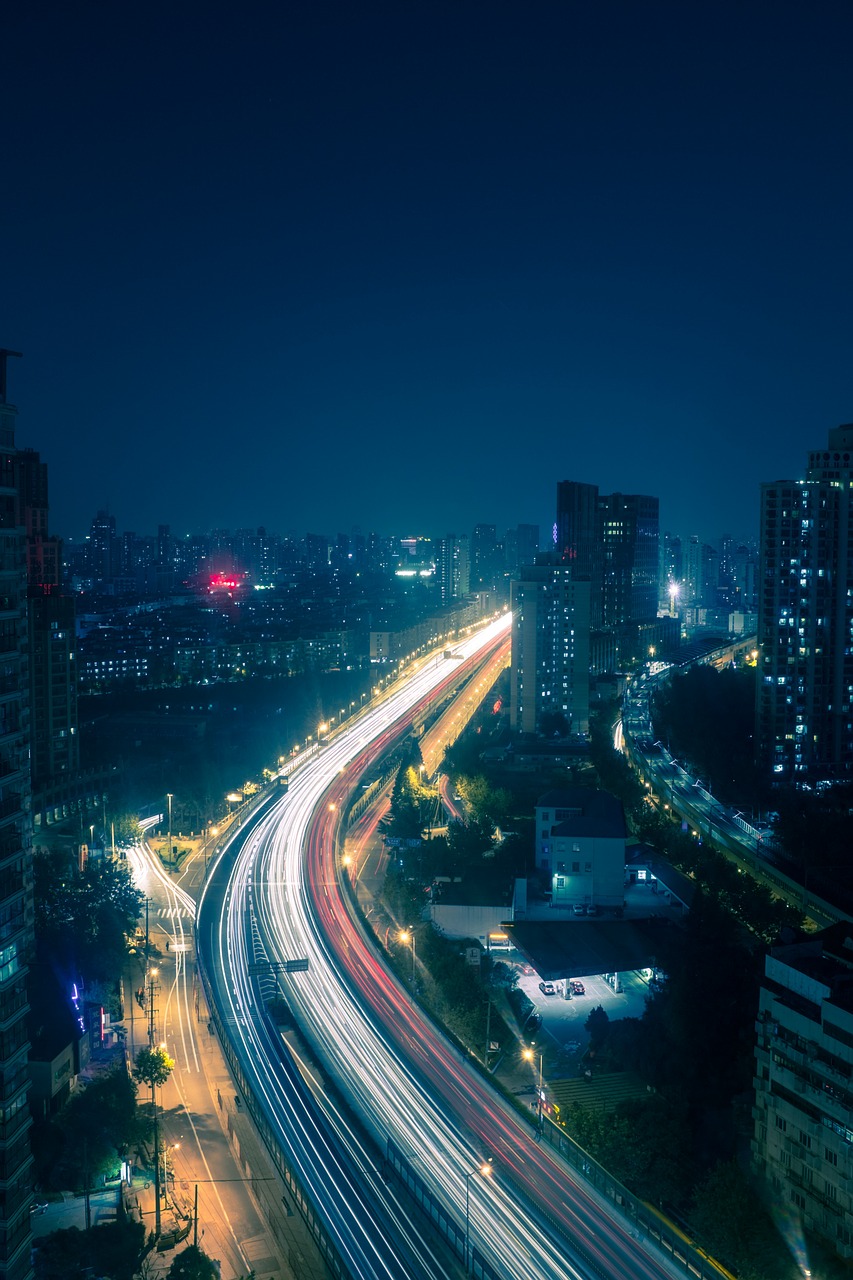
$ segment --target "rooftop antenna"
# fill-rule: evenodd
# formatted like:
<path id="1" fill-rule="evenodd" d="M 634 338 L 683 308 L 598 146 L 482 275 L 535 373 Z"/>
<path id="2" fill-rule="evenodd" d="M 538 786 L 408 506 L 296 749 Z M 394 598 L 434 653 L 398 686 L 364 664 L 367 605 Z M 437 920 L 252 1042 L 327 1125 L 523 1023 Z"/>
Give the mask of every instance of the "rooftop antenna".
<path id="1" fill-rule="evenodd" d="M 21 357 L 23 353 L 4 348 L 0 348 L 0 404 L 6 404 L 7 370 L 7 363 L 8 357 Z"/>

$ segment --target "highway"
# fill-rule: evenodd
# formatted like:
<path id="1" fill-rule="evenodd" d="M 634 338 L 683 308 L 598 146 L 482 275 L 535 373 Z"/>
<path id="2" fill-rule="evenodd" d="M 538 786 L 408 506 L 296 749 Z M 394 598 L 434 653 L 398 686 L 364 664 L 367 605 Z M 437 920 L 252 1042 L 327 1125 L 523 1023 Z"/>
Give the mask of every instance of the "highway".
<path id="1" fill-rule="evenodd" d="M 424 663 L 291 775 L 289 791 L 262 816 L 244 842 L 225 849 L 229 870 L 209 878 L 200 909 L 200 947 L 209 958 L 212 979 L 244 1070 L 324 1221 L 343 1265 L 353 1277 L 457 1275 L 459 1266 L 436 1251 L 414 1221 L 412 1201 L 376 1168 L 377 1156 L 392 1139 L 462 1232 L 468 1207 L 472 1259 L 484 1258 L 497 1276 L 581 1280 L 595 1276 L 659 1280 L 672 1274 L 666 1261 L 644 1249 L 598 1196 L 536 1142 L 530 1125 L 503 1102 L 432 1026 L 381 962 L 350 911 L 337 848 L 340 809 L 363 771 L 407 728 L 417 707 L 459 678 L 460 660 L 450 672 L 440 659 Z M 321 1069 L 302 1068 L 263 1010 L 280 981 Z M 466 659 L 506 642 L 507 616 L 456 649 Z M 279 976 L 273 968 L 291 960 L 308 960 L 308 970 Z M 486 1156 L 493 1162 L 488 1176 L 478 1172 Z"/>

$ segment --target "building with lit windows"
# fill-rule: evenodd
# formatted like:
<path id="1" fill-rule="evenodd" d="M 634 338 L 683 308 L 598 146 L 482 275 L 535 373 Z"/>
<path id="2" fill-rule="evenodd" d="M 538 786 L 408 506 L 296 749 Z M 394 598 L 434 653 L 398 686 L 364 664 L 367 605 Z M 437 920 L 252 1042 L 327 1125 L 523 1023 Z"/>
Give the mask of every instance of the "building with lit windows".
<path id="1" fill-rule="evenodd" d="M 776 1205 L 788 1204 L 803 1226 L 830 1241 L 842 1256 L 853 1257 L 853 928 L 843 921 L 801 942 L 774 948 L 765 960 L 757 1022 L 753 1151 L 754 1165 L 769 1184 Z"/>
<path id="2" fill-rule="evenodd" d="M 535 811 L 536 827 L 536 867 L 550 882 L 552 907 L 559 907 L 620 909 L 624 905 L 627 828 L 622 803 L 607 791 L 577 787 L 546 793 L 537 800 Z"/>
<path id="3" fill-rule="evenodd" d="M 19 522 L 15 436 L 16 408 L 6 402 L 6 351 L 0 349 L 0 1028 L 0 1280 L 27 1280 L 32 1275 L 30 1214 L 32 1177 L 29 1132 L 31 1121 L 27 1097 L 29 1090 L 27 1012 L 27 964 L 33 940 L 31 849 L 29 814 L 30 776 L 26 641 L 26 569 L 25 530 Z"/>
<path id="4" fill-rule="evenodd" d="M 764 483 L 761 494 L 761 542 L 758 612 L 759 672 L 756 719 L 757 759 L 780 781 L 810 781 L 850 777 L 853 767 L 853 556 L 851 552 L 851 500 L 853 424 L 830 430 L 827 450 L 811 452 L 804 480 Z"/>
<path id="5" fill-rule="evenodd" d="M 471 592 L 470 553 L 469 539 L 466 535 L 450 534 L 435 541 L 435 578 L 442 605 L 448 605 L 454 601 L 463 601 Z"/>
<path id="6" fill-rule="evenodd" d="M 590 583 L 575 578 L 569 565 L 537 565 L 522 568 L 511 589 L 512 629 L 511 693 L 510 719 L 513 730 L 528 734 L 542 732 L 546 714 L 563 718 L 572 733 L 587 733 L 589 723 L 589 619 Z"/>
<path id="7" fill-rule="evenodd" d="M 565 480 L 557 485 L 557 509 L 553 532 L 555 558 L 571 569 L 575 578 L 590 583 L 591 666 L 598 675 L 645 656 L 646 641 L 644 630 L 657 620 L 659 565 L 659 499 L 646 495 L 600 494 L 597 485 Z"/>

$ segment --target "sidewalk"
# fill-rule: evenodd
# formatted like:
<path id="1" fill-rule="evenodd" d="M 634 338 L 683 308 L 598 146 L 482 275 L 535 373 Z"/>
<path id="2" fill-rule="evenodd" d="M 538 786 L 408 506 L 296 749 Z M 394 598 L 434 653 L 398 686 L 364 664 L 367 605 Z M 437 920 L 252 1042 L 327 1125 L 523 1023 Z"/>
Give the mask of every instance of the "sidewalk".
<path id="1" fill-rule="evenodd" d="M 194 977 L 189 1020 L 165 996 L 161 997 L 161 1016 L 167 1019 L 167 1041 L 177 1047 L 187 1033 L 194 1041 L 198 1062 L 187 1069 L 182 1052 L 174 1074 L 162 1090 L 160 1116 L 160 1151 L 172 1151 L 167 1204 L 161 1199 L 161 1252 L 165 1272 L 176 1254 L 193 1241 L 195 1200 L 198 1196 L 197 1245 L 221 1264 L 222 1280 L 231 1280 L 254 1269 L 256 1280 L 324 1280 L 329 1276 L 302 1219 L 246 1113 L 212 1025 L 201 986 Z M 155 1230 L 156 1211 L 151 1152 L 140 1155 L 126 1199 L 132 1213 L 151 1231 Z M 145 1012 L 135 1007 L 128 1018 L 128 1051 L 131 1058 L 147 1042 L 148 1020 Z M 141 984 L 135 972 L 129 989 L 136 991 Z"/>

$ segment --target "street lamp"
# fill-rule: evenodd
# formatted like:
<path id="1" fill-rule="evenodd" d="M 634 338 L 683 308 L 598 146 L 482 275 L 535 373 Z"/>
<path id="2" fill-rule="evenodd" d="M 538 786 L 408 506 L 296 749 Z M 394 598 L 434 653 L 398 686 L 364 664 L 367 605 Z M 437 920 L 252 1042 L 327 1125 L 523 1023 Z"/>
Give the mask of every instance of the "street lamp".
<path id="1" fill-rule="evenodd" d="M 173 857 L 172 846 L 172 805 L 173 793 L 167 793 L 168 809 L 168 859 L 171 863 Z"/>
<path id="2" fill-rule="evenodd" d="M 206 876 L 208 865 L 208 847 L 211 839 L 215 840 L 219 833 L 219 827 L 215 825 L 208 827 L 208 837 L 204 845 L 204 856 L 205 874 Z"/>
<path id="3" fill-rule="evenodd" d="M 489 1177 L 492 1172 L 492 1166 L 489 1160 L 484 1160 L 476 1169 L 464 1173 L 465 1183 L 465 1264 L 466 1274 L 470 1273 L 471 1265 L 469 1240 L 470 1236 L 470 1180 L 477 1173 L 484 1177 Z"/>
<path id="4" fill-rule="evenodd" d="M 539 1065 L 539 1073 L 537 1095 L 537 1130 L 541 1130 L 542 1126 L 542 1102 L 543 1080 L 543 1055 L 541 1050 L 538 1055 Z M 523 1050 L 522 1057 L 527 1061 L 534 1062 L 537 1054 L 532 1046 Z"/>
<path id="5" fill-rule="evenodd" d="M 413 928 L 406 928 L 399 933 L 399 940 L 406 945 L 411 941 L 412 957 L 412 976 L 411 980 L 413 991 L 415 987 L 416 965 L 416 940 L 415 933 Z"/>

